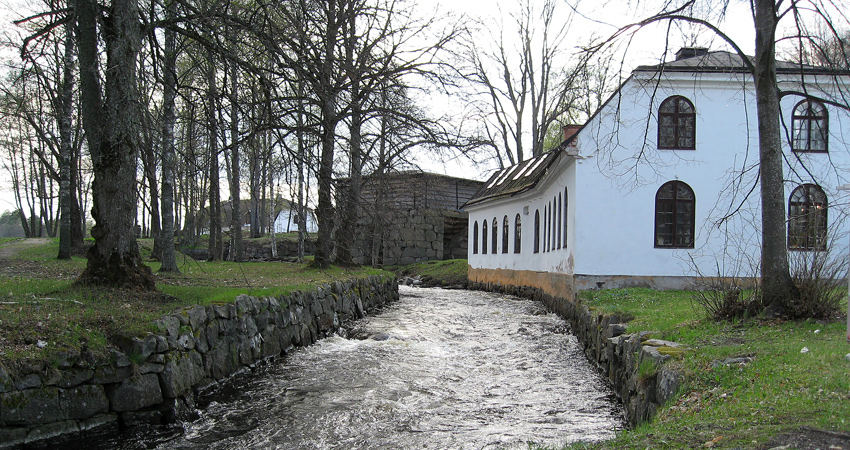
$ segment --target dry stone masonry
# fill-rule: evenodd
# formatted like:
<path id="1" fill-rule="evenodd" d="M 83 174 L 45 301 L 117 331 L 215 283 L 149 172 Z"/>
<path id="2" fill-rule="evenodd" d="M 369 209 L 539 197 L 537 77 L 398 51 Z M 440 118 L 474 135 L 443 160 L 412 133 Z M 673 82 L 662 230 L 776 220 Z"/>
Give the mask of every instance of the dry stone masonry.
<path id="1" fill-rule="evenodd" d="M 49 363 L 32 363 L 12 373 L 0 364 L 0 448 L 9 448 L 69 433 L 79 433 L 101 425 L 118 422 L 127 425 L 142 423 L 160 423 L 193 406 L 196 393 L 262 360 L 288 353 L 296 346 L 306 346 L 338 329 L 341 323 L 364 315 L 367 310 L 398 299 L 398 286 L 393 278 L 374 276 L 367 279 L 331 283 L 309 292 L 298 291 L 285 296 L 260 298 L 240 294 L 233 303 L 185 308 L 154 322 L 158 332 L 128 340 L 106 358 L 99 359 L 84 351 L 66 350 Z"/>
<path id="2" fill-rule="evenodd" d="M 469 289 L 501 292 L 541 301 L 558 314 L 570 321 L 572 332 L 582 344 L 586 356 L 610 382 L 616 394 L 623 404 L 627 422 L 633 427 L 652 419 L 660 406 L 675 398 L 683 381 L 683 376 L 670 361 L 683 356 L 687 350 L 682 344 L 652 338 L 650 332 L 626 333 L 628 327 L 617 314 L 601 314 L 584 305 L 545 293 L 541 288 L 506 286 L 491 283 L 470 283 Z"/>

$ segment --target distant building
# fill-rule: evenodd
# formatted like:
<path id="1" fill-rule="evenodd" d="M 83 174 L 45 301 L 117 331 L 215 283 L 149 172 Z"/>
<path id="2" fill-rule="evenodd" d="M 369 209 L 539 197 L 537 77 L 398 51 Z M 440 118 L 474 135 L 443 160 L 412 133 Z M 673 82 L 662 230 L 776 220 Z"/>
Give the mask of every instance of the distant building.
<path id="1" fill-rule="evenodd" d="M 758 275 L 760 237 L 759 150 L 753 78 L 739 55 L 727 52 L 709 52 L 704 49 L 684 49 L 675 60 L 660 65 L 638 67 L 591 119 L 577 130 L 572 130 L 558 149 L 496 172 L 464 208 L 469 214 L 469 278 L 471 282 L 538 287 L 553 295 L 570 296 L 575 290 L 629 286 L 664 288 L 688 288 L 696 275 L 749 277 Z M 785 92 L 797 92 L 781 97 L 788 245 L 792 258 L 805 258 L 823 251 L 832 243 L 837 256 L 848 252 L 844 239 L 834 239 L 834 230 L 847 232 L 837 186 L 850 182 L 850 158 L 846 146 L 850 125 L 848 111 L 829 102 L 845 103 L 850 74 L 796 63 L 777 62 L 778 81 Z"/>
<path id="2" fill-rule="evenodd" d="M 357 236 L 353 254 L 355 262 L 362 264 L 381 265 L 400 265 L 431 260 L 465 258 L 467 254 L 467 213 L 460 208 L 482 186 L 483 182 L 418 171 L 407 171 L 380 175 L 372 175 L 363 177 Z"/>

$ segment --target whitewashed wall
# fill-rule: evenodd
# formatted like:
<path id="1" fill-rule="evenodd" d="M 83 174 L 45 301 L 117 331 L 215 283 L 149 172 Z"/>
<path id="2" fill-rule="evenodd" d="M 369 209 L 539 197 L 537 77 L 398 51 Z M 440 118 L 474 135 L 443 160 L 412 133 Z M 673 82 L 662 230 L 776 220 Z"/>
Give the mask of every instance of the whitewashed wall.
<path id="1" fill-rule="evenodd" d="M 297 214 L 296 210 L 288 209 L 283 209 L 276 218 L 274 224 L 274 229 L 276 233 L 297 232 L 299 227 L 295 221 Z M 313 214 L 308 212 L 306 223 L 306 232 L 318 232 L 318 226 L 315 218 Z"/>
<path id="2" fill-rule="evenodd" d="M 542 271 L 569 274 L 573 273 L 573 245 L 574 190 L 570 187 L 574 185 L 575 165 L 572 157 L 562 154 L 536 188 L 528 193 L 487 203 L 481 206 L 473 206 L 465 208 L 469 215 L 469 240 L 468 263 L 475 268 L 497 268 L 517 270 Z M 567 244 L 562 243 L 561 247 L 544 251 L 543 236 L 544 207 L 560 194 L 563 198 L 565 186 L 569 197 L 566 202 L 567 214 Z M 521 245 L 521 253 L 514 254 L 514 223 L 516 214 L 520 214 L 522 222 Z M 540 211 L 540 251 L 534 254 L 534 233 L 535 211 Z M 502 240 L 503 218 L 507 215 L 510 226 L 507 253 L 503 253 Z M 491 253 L 492 227 L 492 219 L 497 218 L 499 235 L 497 253 Z M 482 223 L 486 219 L 488 223 L 487 254 L 482 254 Z M 474 238 L 472 229 L 478 223 L 478 254 L 473 253 L 472 249 Z"/>
<path id="3" fill-rule="evenodd" d="M 758 144 L 754 91 L 739 75 L 715 74 L 672 74 L 659 83 L 634 77 L 624 85 L 621 98 L 615 98 L 580 132 L 578 146 L 583 159 L 578 163 L 576 183 L 575 248 L 576 274 L 599 275 L 665 276 L 695 275 L 692 258 L 704 275 L 752 275 L 759 256 L 759 192 L 757 182 Z M 830 134 L 828 154 L 794 154 L 786 147 L 785 154 L 791 164 L 786 167 L 786 206 L 791 191 L 801 183 L 812 182 L 821 186 L 829 198 L 829 226 L 839 231 L 836 252 L 847 253 L 845 216 L 848 196 L 835 188 L 850 181 L 847 135 L 850 127 L 846 111 L 828 105 Z M 686 182 L 696 195 L 695 249 L 654 248 L 655 195 L 660 186 L 671 180 Z M 658 105 L 670 95 L 683 95 L 693 103 L 696 110 L 696 150 L 658 150 L 656 146 Z M 791 110 L 802 98 L 789 95 L 782 100 L 783 116 L 790 136 Z M 724 223 L 719 220 L 731 214 L 732 218 Z"/>

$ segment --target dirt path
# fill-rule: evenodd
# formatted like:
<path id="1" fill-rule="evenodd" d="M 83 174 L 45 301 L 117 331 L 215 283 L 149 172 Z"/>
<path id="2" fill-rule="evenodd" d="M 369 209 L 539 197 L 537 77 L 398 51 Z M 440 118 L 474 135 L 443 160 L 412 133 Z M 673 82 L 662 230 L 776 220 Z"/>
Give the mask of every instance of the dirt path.
<path id="1" fill-rule="evenodd" d="M 45 244 L 50 240 L 47 238 L 24 238 L 0 244 L 0 259 L 8 259 L 15 255 L 20 251 L 26 248 Z"/>

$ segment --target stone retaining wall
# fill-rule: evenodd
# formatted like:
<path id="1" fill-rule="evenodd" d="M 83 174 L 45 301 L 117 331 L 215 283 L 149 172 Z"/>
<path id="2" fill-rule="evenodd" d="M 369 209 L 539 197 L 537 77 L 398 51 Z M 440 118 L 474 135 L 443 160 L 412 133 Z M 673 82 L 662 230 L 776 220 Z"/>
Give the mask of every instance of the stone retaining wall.
<path id="1" fill-rule="evenodd" d="M 306 346 L 334 331 L 347 320 L 363 316 L 367 310 L 398 299 L 398 285 L 393 278 L 373 276 L 366 279 L 331 283 L 310 292 L 295 292 L 286 296 L 261 298 L 240 295 L 232 304 L 187 307 L 154 322 L 159 332 L 126 341 L 107 358 L 98 360 L 88 353 L 72 350 L 63 352 L 51 363 L 32 363 L 11 374 L 0 364 L 0 448 L 8 448 L 69 433 L 76 433 L 117 421 L 122 424 L 159 423 L 172 419 L 182 411 L 193 407 L 196 392 L 262 360 L 287 353 L 297 346 Z"/>
<path id="2" fill-rule="evenodd" d="M 623 404 L 627 422 L 633 427 L 652 419 L 659 407 L 677 396 L 683 377 L 674 364 L 667 364 L 672 359 L 681 357 L 687 349 L 677 343 L 652 338 L 648 332 L 626 334 L 627 326 L 617 314 L 600 314 L 585 305 L 546 293 L 539 288 L 470 282 L 468 289 L 500 292 L 540 301 L 570 322 L 572 331 L 584 348 L 585 355 L 610 382 L 616 394 Z"/>

